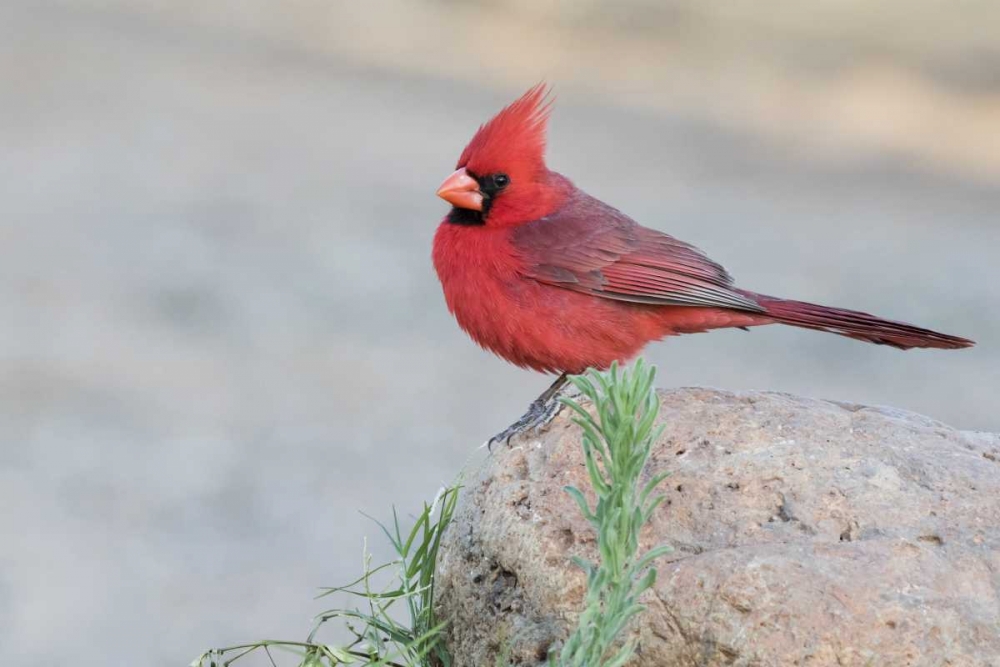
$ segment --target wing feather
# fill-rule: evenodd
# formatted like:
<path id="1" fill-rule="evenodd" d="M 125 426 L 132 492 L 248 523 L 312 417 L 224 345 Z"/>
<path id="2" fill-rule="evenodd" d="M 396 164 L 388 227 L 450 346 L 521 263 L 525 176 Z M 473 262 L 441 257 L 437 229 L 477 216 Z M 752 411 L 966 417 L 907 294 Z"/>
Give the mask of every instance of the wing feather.
<path id="1" fill-rule="evenodd" d="M 635 303 L 728 308 L 752 312 L 765 312 L 763 307 L 733 287 L 733 280 L 726 270 L 695 247 L 660 232 L 643 227 L 619 211 L 581 192 L 577 192 L 560 210 L 549 216 L 512 229 L 512 241 L 524 260 L 526 275 L 540 282 L 605 298 Z"/>

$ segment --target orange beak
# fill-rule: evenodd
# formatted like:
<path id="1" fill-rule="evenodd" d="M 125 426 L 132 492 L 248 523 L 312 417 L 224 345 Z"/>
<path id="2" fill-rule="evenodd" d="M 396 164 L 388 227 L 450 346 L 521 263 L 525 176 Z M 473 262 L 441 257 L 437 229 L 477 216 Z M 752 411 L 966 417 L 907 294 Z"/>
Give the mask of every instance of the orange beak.
<path id="1" fill-rule="evenodd" d="M 482 211 L 483 205 L 483 196 L 479 189 L 479 183 L 467 173 L 465 168 L 460 168 L 450 175 L 441 185 L 437 191 L 437 195 L 455 207 L 477 211 Z"/>

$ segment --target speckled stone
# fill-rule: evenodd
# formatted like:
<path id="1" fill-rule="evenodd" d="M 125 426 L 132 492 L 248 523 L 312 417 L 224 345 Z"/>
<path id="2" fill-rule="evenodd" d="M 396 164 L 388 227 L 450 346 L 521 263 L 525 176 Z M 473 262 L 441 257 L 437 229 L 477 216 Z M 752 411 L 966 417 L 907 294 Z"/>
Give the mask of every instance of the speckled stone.
<path id="1" fill-rule="evenodd" d="M 661 391 L 664 430 L 646 472 L 671 471 L 661 490 L 667 495 L 647 530 L 645 546 L 667 543 L 675 550 L 658 562 L 659 580 L 644 600 L 649 609 L 632 625 L 641 643 L 634 665 L 845 666 L 1000 665 L 1000 435 L 958 431 L 928 418 L 899 410 L 831 402 L 773 393 L 733 393 L 704 389 Z M 497 451 L 469 481 L 440 556 L 437 597 L 440 612 L 451 620 L 448 639 L 457 667 L 493 665 L 502 649 L 515 665 L 540 665 L 549 647 L 565 637 L 583 598 L 584 577 L 568 560 L 573 554 L 595 559 L 594 534 L 562 487 L 568 484 L 587 487 L 578 431 L 564 411 L 545 432 L 526 436 Z"/>

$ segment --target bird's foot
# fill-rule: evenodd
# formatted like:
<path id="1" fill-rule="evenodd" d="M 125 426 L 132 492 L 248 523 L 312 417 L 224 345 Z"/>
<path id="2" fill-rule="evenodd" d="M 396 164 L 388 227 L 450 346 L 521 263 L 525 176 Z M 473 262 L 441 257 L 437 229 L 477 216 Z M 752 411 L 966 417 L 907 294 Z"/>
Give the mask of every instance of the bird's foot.
<path id="1" fill-rule="evenodd" d="M 492 446 L 499 442 L 504 442 L 509 446 L 511 438 L 530 429 L 538 430 L 548 424 L 558 413 L 562 406 L 559 400 L 559 394 L 568 381 L 568 375 L 564 372 L 530 405 L 528 411 L 515 423 L 489 439 L 486 444 L 490 452 L 492 452 Z"/>
<path id="2" fill-rule="evenodd" d="M 490 452 L 495 444 L 504 443 L 509 447 L 511 439 L 530 430 L 539 431 L 549 424 L 558 414 L 563 406 L 557 394 L 545 400 L 537 399 L 531 404 L 525 414 L 515 422 L 489 439 L 486 444 Z"/>

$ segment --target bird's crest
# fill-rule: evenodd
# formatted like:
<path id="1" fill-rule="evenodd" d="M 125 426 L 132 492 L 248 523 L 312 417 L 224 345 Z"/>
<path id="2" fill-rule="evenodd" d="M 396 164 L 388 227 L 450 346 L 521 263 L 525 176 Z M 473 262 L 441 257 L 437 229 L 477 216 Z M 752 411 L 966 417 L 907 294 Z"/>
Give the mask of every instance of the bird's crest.
<path id="1" fill-rule="evenodd" d="M 545 168 L 544 156 L 546 143 L 546 130 L 552 102 L 549 98 L 550 91 L 546 83 L 539 83 L 514 102 L 503 109 L 489 121 L 481 126 L 464 150 L 456 167 L 463 167 L 476 174 L 482 175 L 498 172 L 532 172 Z"/>

